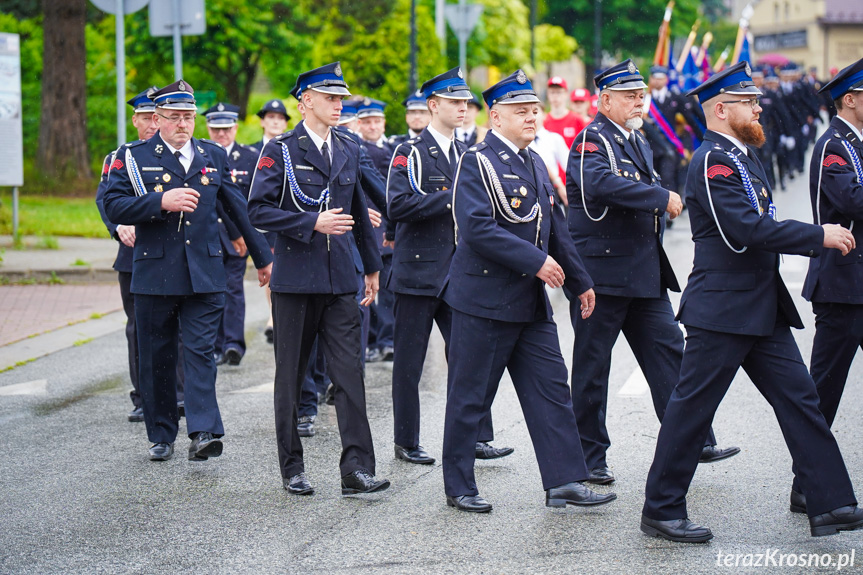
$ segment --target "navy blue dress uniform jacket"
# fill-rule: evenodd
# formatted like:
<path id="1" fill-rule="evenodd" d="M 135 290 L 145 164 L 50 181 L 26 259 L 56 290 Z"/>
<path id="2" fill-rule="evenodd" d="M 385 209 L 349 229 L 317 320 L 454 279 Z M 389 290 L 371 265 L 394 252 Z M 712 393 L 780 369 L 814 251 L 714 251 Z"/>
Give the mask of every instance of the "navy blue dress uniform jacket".
<path id="1" fill-rule="evenodd" d="M 780 310 L 789 325 L 801 329 L 803 325 L 789 293 L 779 273 L 779 252 L 817 257 L 822 252 L 823 230 L 819 227 L 792 220 L 775 221 L 767 213 L 771 195 L 762 165 L 750 147 L 748 156 L 727 138 L 708 130 L 689 167 L 686 203 L 691 215 L 692 235 L 695 246 L 694 265 L 680 304 L 678 319 L 685 325 L 720 332 L 756 336 L 769 336 L 774 333 L 777 315 Z M 744 189 L 740 172 L 726 151 L 737 157 L 748 173 L 764 213 L 760 216 L 751 204 Z M 723 238 L 723 234 L 734 250 L 746 250 L 735 254 Z"/>
<path id="2" fill-rule="evenodd" d="M 136 226 L 136 240 L 134 248 L 134 269 L 131 288 L 132 293 L 159 295 L 185 295 L 222 292 L 227 286 L 220 240 L 216 204 L 220 201 L 226 213 L 240 229 L 256 267 L 260 269 L 272 262 L 272 256 L 262 235 L 249 223 L 245 200 L 236 184 L 231 181 L 224 148 L 214 142 L 192 138 L 194 157 L 187 174 L 178 159 L 169 152 L 160 135 L 156 134 L 152 139 L 125 144 L 118 152 L 111 169 L 104 201 L 106 214 L 111 221 Z M 186 186 L 201 193 L 195 212 L 185 213 L 181 222 L 179 212 L 166 212 L 161 209 L 161 191 Z M 135 159 L 147 194 L 137 196 L 127 170 L 126 149 Z"/>
<path id="3" fill-rule="evenodd" d="M 333 154 L 329 175 L 323 157 L 308 135 L 304 123 L 300 122 L 295 129 L 279 136 L 268 142 L 261 154 L 251 188 L 249 204 L 249 216 L 254 225 L 265 230 L 278 233 L 275 246 L 275 263 L 270 283 L 271 290 L 278 293 L 341 294 L 356 293 L 358 285 L 349 234 L 326 236 L 314 230 L 318 215 L 317 209 L 295 200 L 286 179 L 283 146 L 289 150 L 298 185 L 305 194 L 317 199 L 328 183 L 330 194 L 330 209 L 341 208 L 354 219 L 353 235 L 361 257 L 365 275 L 381 270 L 382 265 L 362 188 L 359 163 L 360 148 L 352 139 L 338 130 L 332 130 Z"/>
<path id="4" fill-rule="evenodd" d="M 396 148 L 388 177 L 388 216 L 396 225 L 394 264 L 386 287 L 396 293 L 429 296 L 437 296 L 443 286 L 455 249 L 452 211 L 453 185 L 455 166 L 451 167 L 446 156 L 439 148 L 436 140 L 428 130 L 423 130 L 417 138 L 408 140 Z M 425 195 L 415 192 L 408 183 L 407 166 L 410 161 L 415 169 L 419 161 L 422 167 L 418 185 Z M 454 139 L 457 158 L 465 151 L 465 144 Z"/>
<path id="5" fill-rule="evenodd" d="M 228 167 L 232 181 L 237 184 L 244 197 L 248 199 L 251 182 L 260 152 L 249 146 L 245 146 L 235 142 L 227 156 Z M 240 257 L 230 240 L 237 240 L 241 235 L 240 231 L 226 215 L 220 206 L 221 211 L 220 234 L 223 246 L 229 256 Z"/>
<path id="6" fill-rule="evenodd" d="M 99 184 L 97 188 L 96 199 L 96 203 L 102 220 L 112 238 L 118 241 L 118 251 L 113 265 L 113 269 L 118 272 L 131 273 L 133 261 L 133 248 L 126 245 L 120 240 L 116 233 L 117 224 L 113 223 L 108 217 L 105 211 L 104 202 L 104 197 L 108 184 L 109 174 L 116 152 L 112 152 L 105 157 Z M 121 150 L 126 148 L 121 146 Z"/>
<path id="7" fill-rule="evenodd" d="M 863 158 L 863 145 L 848 124 L 839 117 L 834 117 L 827 130 L 815 145 L 810 165 L 810 188 L 814 221 L 819 224 L 834 223 L 850 229 L 859 243 L 857 249 L 844 256 L 837 250 L 827 250 L 819 257 L 810 259 L 808 272 L 803 290 L 803 297 L 812 302 L 855 304 L 863 304 L 863 228 L 863 224 L 854 224 L 858 220 L 863 220 L 863 187 L 858 180 L 853 161 L 842 141 L 848 142 L 859 158 Z M 819 193 L 819 175 L 821 179 Z"/>
<path id="8" fill-rule="evenodd" d="M 598 294 L 640 298 L 662 297 L 666 290 L 681 291 L 662 244 L 669 192 L 661 187 L 659 175 L 653 168 L 653 155 L 644 137 L 637 131 L 633 132 L 640 151 L 639 155 L 630 140 L 602 114 L 598 113 L 594 119 L 576 138 L 571 149 L 567 172 L 567 192 L 570 209 L 568 219 L 569 229 Z M 610 162 L 609 147 L 614 158 L 613 167 Z"/>
<path id="9" fill-rule="evenodd" d="M 563 269 L 566 277 L 565 285 L 572 294 L 581 294 L 593 287 L 593 283 L 571 241 L 566 236 L 565 223 L 559 210 L 552 210 L 552 202 L 555 194 L 542 159 L 530 149 L 535 181 L 527 165 L 493 132 L 489 132 L 483 142 L 468 149 L 459 162 L 453 209 L 457 227 L 457 246 L 444 288 L 443 299 L 455 310 L 478 317 L 509 322 L 531 322 L 552 317 L 552 311 L 543 283 L 536 275 L 550 254 Z M 506 200 L 518 217 L 525 217 L 538 200 L 542 216 L 529 223 L 511 223 L 495 208 L 483 185 L 477 155 L 482 153 L 491 163 L 498 175 Z M 540 225 L 540 238 L 536 243 L 537 225 Z"/>

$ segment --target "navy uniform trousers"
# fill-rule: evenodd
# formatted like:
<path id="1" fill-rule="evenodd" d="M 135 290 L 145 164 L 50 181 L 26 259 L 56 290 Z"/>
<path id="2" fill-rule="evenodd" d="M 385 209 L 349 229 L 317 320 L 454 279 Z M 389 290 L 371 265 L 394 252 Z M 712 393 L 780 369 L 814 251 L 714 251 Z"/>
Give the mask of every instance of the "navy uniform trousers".
<path id="1" fill-rule="evenodd" d="M 274 322 L 274 340 L 276 363 L 275 411 L 279 459 L 282 476 L 288 478 L 304 471 L 302 443 L 296 428 L 297 409 L 314 343 L 321 347 L 326 361 L 326 370 L 333 382 L 335 403 L 342 446 L 340 472 L 343 477 L 358 469 L 363 469 L 375 474 L 375 461 L 371 433 L 367 418 L 363 372 L 361 341 L 361 315 L 356 302 L 355 294 L 303 294 L 274 292 L 272 298 Z"/>
<path id="2" fill-rule="evenodd" d="M 214 359 L 215 339 L 224 308 L 224 292 L 216 292 L 177 296 L 134 294 L 139 353 L 141 358 L 153 358 L 150 362 L 139 362 L 139 375 L 142 382 L 153 382 L 148 385 L 141 385 L 140 390 L 149 439 L 153 443 L 173 443 L 178 433 L 178 412 L 175 400 L 178 386 L 177 367 L 182 362 L 185 379 L 185 410 L 188 432 L 209 431 L 219 438 L 225 434 L 213 387 L 216 376 L 216 368 Z M 183 340 L 183 354 L 178 357 L 178 342 L 181 329 Z"/>
<path id="3" fill-rule="evenodd" d="M 570 302 L 570 315 L 575 334 L 573 357 L 572 390 L 573 404 L 588 469 L 606 466 L 606 453 L 611 444 L 606 424 L 608 397 L 608 387 L 612 350 L 620 332 L 624 335 L 649 386 L 655 411 L 659 420 L 663 420 L 667 404 L 679 377 L 684 345 L 683 335 L 675 318 L 668 296 L 664 293 L 660 298 L 637 298 L 597 294 L 595 311 L 587 320 L 581 318 L 579 301 L 575 299 Z M 701 445 L 716 445 L 716 440 L 711 428 Z"/>
<path id="4" fill-rule="evenodd" d="M 449 382 L 443 450 L 445 491 L 448 496 L 478 495 L 474 472 L 475 447 L 481 422 L 489 412 L 505 368 L 509 372 L 522 409 L 535 451 L 544 489 L 587 478 L 588 474 L 578 434 L 570 432 L 578 427 L 572 410 L 567 370 L 560 349 L 557 328 L 552 319 L 529 322 L 509 322 L 483 318 L 453 310 L 450 344 L 455 349 L 470 349 L 470 353 L 456 353 L 449 360 Z"/>
<path id="5" fill-rule="evenodd" d="M 755 336 L 724 333 L 687 326 L 687 340 L 680 380 L 669 401 L 659 435 L 653 464 L 648 475 L 643 515 L 656 520 L 672 520 L 687 517 L 685 497 L 697 466 L 703 443 L 717 408 L 741 366 L 773 409 L 798 472 L 810 517 L 856 503 L 852 486 L 839 449 L 818 407 L 819 399 L 788 325 L 779 320 L 771 336 Z"/>

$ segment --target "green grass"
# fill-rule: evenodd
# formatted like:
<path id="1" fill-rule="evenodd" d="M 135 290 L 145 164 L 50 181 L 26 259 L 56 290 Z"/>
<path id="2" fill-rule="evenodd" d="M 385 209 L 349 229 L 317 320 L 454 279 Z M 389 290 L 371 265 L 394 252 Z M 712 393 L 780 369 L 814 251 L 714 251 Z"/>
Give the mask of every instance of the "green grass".
<path id="1" fill-rule="evenodd" d="M 41 195 L 28 195 L 24 187 L 19 197 L 19 234 L 41 236 L 40 243 L 50 250 L 52 240 L 56 246 L 56 237 L 63 236 L 94 237 L 107 237 L 107 231 L 101 220 L 94 198 L 71 198 Z M 0 193 L 0 235 L 12 235 L 12 194 L 8 189 Z"/>

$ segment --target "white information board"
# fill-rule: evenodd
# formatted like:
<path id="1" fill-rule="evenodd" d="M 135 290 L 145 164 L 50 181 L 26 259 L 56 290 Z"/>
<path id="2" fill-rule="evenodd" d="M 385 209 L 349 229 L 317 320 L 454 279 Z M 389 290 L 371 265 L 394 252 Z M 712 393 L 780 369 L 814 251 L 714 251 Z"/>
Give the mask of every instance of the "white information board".
<path id="1" fill-rule="evenodd" d="M 23 186 L 23 157 L 21 80 L 20 69 L 20 39 L 18 34 L 0 33 L 0 134 L 3 134 L 3 144 L 0 148 L 0 186 Z"/>

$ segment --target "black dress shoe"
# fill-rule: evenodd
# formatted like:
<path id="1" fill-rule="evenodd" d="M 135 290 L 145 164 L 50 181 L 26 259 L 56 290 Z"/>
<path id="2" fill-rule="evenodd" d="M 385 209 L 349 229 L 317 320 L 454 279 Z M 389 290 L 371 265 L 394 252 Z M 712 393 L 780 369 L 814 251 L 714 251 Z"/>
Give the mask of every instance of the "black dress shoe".
<path id="1" fill-rule="evenodd" d="M 192 461 L 204 461 L 211 457 L 217 457 L 221 455 L 223 448 L 223 444 L 220 438 L 215 438 L 211 432 L 199 432 L 190 445 L 188 453 L 188 459 Z"/>
<path id="2" fill-rule="evenodd" d="M 342 487 L 342 495 L 347 495 L 363 493 L 369 493 L 386 490 L 391 485 L 387 479 L 377 480 L 367 471 L 360 469 L 342 477 L 341 483 Z"/>
<path id="3" fill-rule="evenodd" d="M 514 448 L 510 447 L 498 448 L 492 446 L 487 442 L 477 442 L 475 448 L 475 455 L 476 459 L 482 459 L 487 460 L 501 458 L 509 455 L 514 452 Z"/>
<path id="4" fill-rule="evenodd" d="M 383 355 L 380 349 L 375 348 L 367 350 L 366 355 L 366 363 L 374 363 L 378 362 L 383 361 Z"/>
<path id="5" fill-rule="evenodd" d="M 598 485 L 605 485 L 613 483 L 616 479 L 613 473 L 607 466 L 590 469 L 589 476 L 585 481 L 585 482 Z"/>
<path id="6" fill-rule="evenodd" d="M 713 538 L 712 533 L 709 528 L 695 524 L 686 518 L 682 519 L 670 520 L 663 521 L 651 519 L 643 515 L 642 516 L 640 528 L 642 532 L 650 536 L 657 537 L 676 542 L 693 543 L 701 543 L 706 542 Z"/>
<path id="7" fill-rule="evenodd" d="M 181 418 L 185 417 L 185 406 L 184 401 L 179 401 L 177 404 L 178 412 L 178 416 Z"/>
<path id="8" fill-rule="evenodd" d="M 577 482 L 572 482 L 546 490 L 546 507 L 564 508 L 566 505 L 587 506 L 600 505 L 609 503 L 617 498 L 616 494 L 612 493 L 604 494 L 600 494 L 593 491 L 581 483 Z"/>
<path id="9" fill-rule="evenodd" d="M 274 331 L 272 327 L 266 327 L 265 331 L 264 332 L 265 338 L 266 336 L 267 343 L 272 344 L 274 343 Z"/>
<path id="10" fill-rule="evenodd" d="M 224 354 L 225 360 L 229 365 L 234 366 L 238 366 L 243 358 L 242 354 L 240 350 L 236 348 L 228 348 Z"/>
<path id="11" fill-rule="evenodd" d="M 699 462 L 710 463 L 729 458 L 739 453 L 740 449 L 739 447 L 719 448 L 714 445 L 712 446 L 705 446 L 699 458 Z"/>
<path id="12" fill-rule="evenodd" d="M 806 513 L 806 499 L 804 495 L 795 491 L 792 489 L 790 496 L 790 511 L 796 513 Z"/>
<path id="13" fill-rule="evenodd" d="M 134 408 L 127 414 L 127 418 L 129 422 L 140 422 L 144 421 L 144 417 L 143 408 L 140 406 Z"/>
<path id="14" fill-rule="evenodd" d="M 395 458 L 410 463 L 425 465 L 430 465 L 435 463 L 435 459 L 430 456 L 421 445 L 413 448 L 404 447 L 396 444 L 394 446 Z"/>
<path id="15" fill-rule="evenodd" d="M 486 513 L 492 511 L 492 505 L 479 495 L 464 495 L 460 496 L 447 496 L 446 500 L 449 507 L 454 507 L 459 510 L 462 511 L 478 513 Z"/>
<path id="16" fill-rule="evenodd" d="M 226 358 L 225 354 L 219 352 L 215 352 L 214 355 L 215 362 L 216 366 L 220 366 L 226 363 Z"/>
<path id="17" fill-rule="evenodd" d="M 817 515 L 809 518 L 811 533 L 812 537 L 832 535 L 840 531 L 851 530 L 855 530 L 863 527 L 863 511 L 856 506 L 844 506 L 827 513 Z"/>
<path id="18" fill-rule="evenodd" d="M 289 491 L 289 493 L 297 495 L 311 495 L 314 493 L 314 489 L 308 480 L 304 472 L 288 478 L 283 478 L 283 485 L 285 489 Z"/>
<path id="19" fill-rule="evenodd" d="M 300 437 L 313 437 L 315 434 L 315 430 L 314 426 L 315 416 L 312 415 L 308 416 L 302 416 L 298 418 L 297 430 Z"/>
<path id="20" fill-rule="evenodd" d="M 156 443 L 149 448 L 149 457 L 151 461 L 166 461 L 172 457 L 173 453 L 173 443 Z"/>

